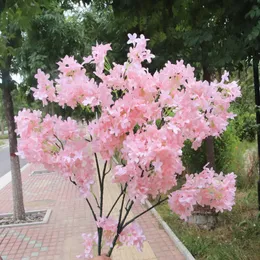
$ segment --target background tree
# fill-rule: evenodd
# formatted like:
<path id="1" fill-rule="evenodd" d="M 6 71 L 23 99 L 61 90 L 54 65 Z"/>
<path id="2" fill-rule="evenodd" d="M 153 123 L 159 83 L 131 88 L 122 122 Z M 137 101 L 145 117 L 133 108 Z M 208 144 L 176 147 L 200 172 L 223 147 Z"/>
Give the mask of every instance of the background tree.
<path id="1" fill-rule="evenodd" d="M 49 9 L 44 9 L 42 13 L 36 16 L 33 20 L 30 28 L 25 36 L 17 58 L 19 66 L 19 70 L 24 79 L 21 85 L 23 91 L 28 93 L 27 97 L 29 102 L 33 101 L 30 89 L 32 87 L 36 87 L 36 80 L 34 76 L 39 68 L 48 73 L 53 77 L 56 77 L 57 62 L 66 56 L 73 56 L 78 59 L 81 59 L 89 54 L 91 50 L 91 44 L 95 43 L 97 27 L 96 27 L 97 23 L 93 13 L 88 11 L 89 10 L 78 9 L 74 6 L 75 10 L 67 9 L 73 7 L 66 5 L 57 5 L 54 1 Z M 82 114 L 88 117 L 89 111 L 82 110 L 80 106 L 74 111 L 66 106 L 62 109 L 53 103 L 43 108 L 46 113 L 50 112 L 52 114 L 57 113 L 65 117 L 69 116 L 78 117 Z"/>
<path id="2" fill-rule="evenodd" d="M 4 135 L 5 125 L 5 119 L 3 107 L 3 101 L 1 98 L 0 103 L 0 130 L 2 135 Z M 2 96 L 1 89 L 0 91 L 0 96 Z"/>
<path id="3" fill-rule="evenodd" d="M 1 34 L 0 39 L 0 70 L 2 82 L 1 84 L 3 103 L 8 130 L 10 155 L 12 177 L 13 199 L 13 215 L 14 219 L 19 220 L 25 219 L 25 211 L 23 201 L 22 185 L 19 158 L 16 154 L 17 150 L 17 137 L 15 131 L 14 112 L 14 108 L 12 96 L 12 90 L 14 90 L 16 85 L 11 76 L 14 71 L 13 63 L 14 63 L 17 50 L 21 45 L 22 39 L 22 31 L 29 26 L 31 17 L 36 13 L 40 11 L 40 4 L 34 1 L 6 1 L 2 0 L 0 3 L 0 30 Z"/>
<path id="4" fill-rule="evenodd" d="M 249 59 L 252 60 L 253 66 L 254 85 L 255 91 L 255 103 L 257 131 L 258 155 L 258 173 L 259 177 L 258 182 L 258 208 L 260 211 L 260 128 L 260 92 L 259 87 L 260 89 L 259 78 L 259 65 L 260 43 L 259 44 L 260 36 L 260 0 L 256 0 L 254 1 L 245 1 L 247 5 L 247 9 L 242 10 L 247 13 L 243 16 L 245 21 L 244 25 L 245 27 L 244 40 L 247 45 L 247 51 Z"/>
<path id="5" fill-rule="evenodd" d="M 18 73 L 17 58 L 19 52 L 24 38 L 30 28 L 32 19 L 43 10 L 53 6 L 49 4 L 55 3 L 58 5 L 67 5 L 71 6 L 72 1 L 63 1 L 60 3 L 57 1 L 42 0 L 36 1 L 27 0 L 19 1 L 12 0 L 8 1 L 4 0 L 0 0 L 0 72 L 1 82 L 0 87 L 2 90 L 3 108 L 4 107 L 6 122 L 8 127 L 9 145 L 12 177 L 13 199 L 13 215 L 14 219 L 19 220 L 25 219 L 25 211 L 23 201 L 22 185 L 19 158 L 16 154 L 17 150 L 17 137 L 15 132 L 14 111 L 13 96 L 13 91 L 17 86 L 16 82 L 12 79 L 11 75 Z"/>
<path id="6" fill-rule="evenodd" d="M 31 26 L 24 37 L 23 42 L 16 58 L 18 67 L 17 69 L 24 79 L 20 86 L 24 93 L 27 92 L 27 98 L 29 103 L 34 102 L 29 88 L 37 86 L 34 76 L 39 68 L 51 75 L 51 77 L 56 77 L 57 62 L 66 55 L 73 56 L 81 62 L 83 57 L 90 54 L 92 46 L 97 43 L 106 42 L 112 42 L 115 46 L 113 54 L 110 57 L 112 61 L 117 60 L 123 60 L 124 52 L 119 43 L 124 40 L 126 36 L 121 33 L 120 26 L 115 20 L 111 7 L 101 11 L 94 7 L 90 8 L 80 7 L 76 5 L 70 5 L 66 4 L 58 5 L 54 2 L 40 14 L 33 19 Z M 62 109 L 53 103 L 42 108 L 45 112 L 56 113 L 66 117 L 70 116 L 76 118 L 80 118 L 85 117 L 85 121 L 93 117 L 93 112 L 79 106 L 74 110 L 66 106 Z M 87 66 L 87 73 L 92 72 L 94 67 L 92 66 Z"/>

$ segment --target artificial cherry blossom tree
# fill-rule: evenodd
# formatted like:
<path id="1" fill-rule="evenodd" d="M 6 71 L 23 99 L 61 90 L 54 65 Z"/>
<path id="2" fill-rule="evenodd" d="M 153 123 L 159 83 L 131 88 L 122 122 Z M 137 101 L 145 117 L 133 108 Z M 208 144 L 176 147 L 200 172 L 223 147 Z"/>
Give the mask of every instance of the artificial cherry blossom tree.
<path id="1" fill-rule="evenodd" d="M 143 65 L 144 61 L 150 63 L 154 56 L 147 47 L 147 40 L 143 35 L 129 34 L 128 43 L 132 45 L 127 56 L 127 61 L 123 64 L 110 65 L 106 57 L 111 48 L 109 44 L 92 47 L 92 55 L 85 58 L 83 63 L 79 63 L 72 57 L 67 56 L 58 63 L 58 78 L 51 80 L 49 75 L 39 69 L 35 77 L 38 81 L 38 88 L 32 88 L 35 98 L 41 100 L 45 106 L 49 102 L 57 102 L 61 107 L 68 106 L 74 108 L 79 105 L 90 107 L 93 111 L 98 109 L 101 113 L 83 129 L 71 117 L 64 121 L 61 117 L 47 115 L 43 117 L 41 111 L 22 110 L 16 118 L 17 132 L 20 136 L 19 147 L 19 155 L 31 162 L 43 164 L 47 169 L 57 171 L 77 186 L 81 195 L 88 203 L 97 227 L 97 232 L 93 234 L 83 234 L 85 250 L 80 257 L 91 259 L 95 254 L 102 255 L 102 246 L 107 245 L 110 249 L 106 252 L 109 257 L 116 245 L 136 246 L 141 251 L 145 238 L 140 227 L 135 220 L 156 206 L 168 200 L 170 208 L 184 220 L 191 215 L 195 205 L 209 206 L 217 211 L 230 210 L 234 204 L 236 176 L 232 173 L 225 175 L 216 173 L 205 166 L 201 173 L 193 175 L 186 175 L 186 183 L 177 191 L 169 192 L 178 182 L 178 178 L 184 170 L 182 163 L 182 150 L 185 140 L 190 140 L 194 149 L 198 148 L 207 136 L 219 136 L 226 128 L 229 120 L 235 116 L 229 111 L 230 103 L 240 96 L 240 90 L 236 82 L 229 83 L 227 71 L 220 82 L 197 81 L 194 75 L 194 69 L 189 65 L 185 66 L 184 61 L 178 61 L 175 65 L 168 61 L 162 69 L 152 74 Z M 104 184 L 107 177 L 120 186 L 121 190 L 109 213 L 104 211 Z M 128 214 L 135 203 L 144 203 L 150 195 L 155 201 L 154 205 L 131 219 Z M 85 64 L 95 64 L 95 77 L 91 78 L 86 75 Z M 110 217 L 117 203 L 121 205 L 118 218 Z M 93 185 L 97 182 L 99 189 L 99 199 L 93 191 Z M 94 200 L 98 206 L 91 205 Z M 96 245 L 98 250 L 93 252 Z"/>

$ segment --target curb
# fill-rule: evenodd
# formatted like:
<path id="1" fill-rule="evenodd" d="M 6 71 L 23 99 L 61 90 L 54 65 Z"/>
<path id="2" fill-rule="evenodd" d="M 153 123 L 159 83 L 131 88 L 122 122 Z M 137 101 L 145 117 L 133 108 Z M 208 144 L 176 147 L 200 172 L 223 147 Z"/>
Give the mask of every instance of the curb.
<path id="1" fill-rule="evenodd" d="M 11 171 L 8 172 L 0 178 L 0 190 L 2 189 L 11 182 L 12 179 L 11 175 Z M 21 169 L 21 175 L 25 169 L 31 164 L 28 163 L 24 165 Z"/>
<path id="2" fill-rule="evenodd" d="M 0 225 L 0 228 L 7 228 L 16 227 L 31 226 L 36 225 L 47 224 L 49 220 L 52 210 L 50 209 L 44 209 L 42 210 L 26 211 L 26 213 L 33 213 L 42 212 L 46 212 L 44 217 L 42 221 L 27 223 L 12 224 L 4 225 Z M 3 213 L 5 214 L 0 214 L 0 217 L 6 217 L 11 216 L 14 214 L 12 213 Z"/>
<path id="3" fill-rule="evenodd" d="M 150 210 L 152 213 L 163 228 L 170 238 L 174 243 L 180 252 L 182 253 L 186 260 L 196 260 L 185 246 L 175 234 L 168 225 L 162 218 L 157 211 L 154 208 Z M 152 204 L 148 201 L 145 202 L 147 207 L 152 207 Z"/>

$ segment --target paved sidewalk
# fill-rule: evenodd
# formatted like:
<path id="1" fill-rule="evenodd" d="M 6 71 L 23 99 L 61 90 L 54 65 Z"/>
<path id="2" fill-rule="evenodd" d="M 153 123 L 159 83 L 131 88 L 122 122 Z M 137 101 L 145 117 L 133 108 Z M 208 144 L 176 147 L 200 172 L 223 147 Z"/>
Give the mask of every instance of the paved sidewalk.
<path id="1" fill-rule="evenodd" d="M 76 255 L 83 253 L 81 233 L 88 233 L 95 230 L 95 226 L 92 219 L 92 216 L 86 202 L 80 196 L 77 188 L 67 180 L 55 173 L 46 173 L 39 175 L 31 175 L 32 170 L 36 170 L 35 166 L 30 165 L 23 173 L 23 178 L 24 198 L 26 210 L 47 209 L 52 208 L 52 213 L 48 224 L 8 228 L 0 228 L 0 254 L 4 260 L 31 260 L 35 259 L 42 260 L 69 260 L 76 259 Z M 129 248 L 123 247 L 114 251 L 113 260 L 184 260 L 184 258 L 164 231 L 159 225 L 150 212 L 141 217 L 138 222 L 143 229 L 147 239 L 142 253 L 140 253 L 134 248 Z M 11 183 L 0 191 L 0 213 L 11 212 L 12 208 Z M 108 209 L 117 195 L 117 186 L 106 183 L 105 209 Z M 138 205 L 131 214 L 133 215 L 144 209 Z"/>

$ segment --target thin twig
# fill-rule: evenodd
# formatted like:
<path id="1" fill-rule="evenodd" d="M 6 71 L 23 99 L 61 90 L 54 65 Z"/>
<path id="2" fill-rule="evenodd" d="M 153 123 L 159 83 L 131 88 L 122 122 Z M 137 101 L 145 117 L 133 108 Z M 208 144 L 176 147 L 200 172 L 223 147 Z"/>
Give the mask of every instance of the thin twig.
<path id="1" fill-rule="evenodd" d="M 118 238 L 123 229 L 122 227 L 132 207 L 134 203 L 135 202 L 131 201 L 130 205 L 122 221 L 122 223 L 119 222 L 118 224 L 118 228 L 117 233 L 112 243 L 112 247 L 110 247 L 110 249 L 107 255 L 109 257 L 110 257 L 116 244 Z"/>
<path id="2" fill-rule="evenodd" d="M 86 198 L 86 200 L 89 206 L 95 221 L 97 221 L 97 218 L 93 208 L 89 200 Z M 71 177 L 69 177 L 70 181 L 76 186 L 77 186 L 77 183 L 74 181 L 73 181 Z"/>
<path id="3" fill-rule="evenodd" d="M 59 142 L 61 145 L 63 151 L 64 149 L 64 147 L 62 142 L 55 133 L 54 136 Z"/>
<path id="4" fill-rule="evenodd" d="M 123 192 L 123 197 L 121 203 L 121 207 L 119 212 L 119 216 L 117 228 L 117 233 L 120 233 L 121 220 L 123 211 L 125 198 L 126 195 L 125 188 Z"/>
<path id="5" fill-rule="evenodd" d="M 94 153 L 95 160 L 98 174 L 99 182 L 101 188 L 101 176 L 100 171 L 99 164 L 98 160 L 97 155 L 98 154 Z"/>
<path id="6" fill-rule="evenodd" d="M 100 206 L 97 199 L 96 194 L 95 196 L 94 192 L 91 192 L 91 193 L 95 199 L 96 203 L 98 208 L 100 208 Z"/>
<path id="7" fill-rule="evenodd" d="M 102 178 L 101 175 L 97 155 L 95 152 L 95 157 L 97 169 L 99 177 L 100 185 L 100 208 L 100 217 L 104 216 L 103 215 L 103 204 L 104 194 L 104 190 L 105 174 L 107 165 L 107 161 L 105 161 L 104 167 L 102 173 Z M 103 230 L 102 228 L 98 228 L 98 255 L 101 255 L 102 244 L 102 240 Z"/>
<path id="8" fill-rule="evenodd" d="M 117 233 L 112 243 L 112 248 L 111 246 L 107 255 L 109 257 L 110 257 L 116 244 L 118 238 L 120 234 L 118 233 Z"/>
<path id="9" fill-rule="evenodd" d="M 162 200 L 158 199 L 160 200 L 155 204 L 146 210 L 136 216 L 127 222 L 123 225 L 122 230 L 131 223 L 135 220 L 143 215 L 155 207 L 161 204 L 167 200 L 168 200 L 168 197 Z"/>
<path id="10" fill-rule="evenodd" d="M 103 213 L 103 205 L 104 189 L 104 185 L 105 175 L 107 163 L 107 161 L 105 161 L 105 162 L 102 174 L 101 185 L 100 204 L 100 217 L 102 217 Z"/>
<path id="11" fill-rule="evenodd" d="M 107 215 L 107 219 L 109 217 L 113 210 L 116 205 L 123 194 L 124 193 L 122 189 L 121 192 L 114 203 L 109 212 Z"/>
<path id="12" fill-rule="evenodd" d="M 86 200 L 89 206 L 95 221 L 97 221 L 97 218 L 93 208 L 89 200 L 86 198 Z"/>
<path id="13" fill-rule="evenodd" d="M 124 217 L 124 218 L 121 223 L 120 228 L 120 234 L 122 232 L 124 228 L 124 224 L 129 214 L 131 209 L 134 204 L 134 201 L 131 201 L 129 206 Z"/>
<path id="14" fill-rule="evenodd" d="M 62 148 L 55 142 L 55 145 L 60 149 Z"/>
<path id="15" fill-rule="evenodd" d="M 110 166 L 109 170 L 105 172 L 105 176 L 106 175 L 111 171 L 112 167 L 112 164 L 110 160 Z"/>
<path id="16" fill-rule="evenodd" d="M 126 204 L 125 209 L 127 211 L 128 204 L 129 204 L 131 200 L 129 198 Z"/>
<path id="17" fill-rule="evenodd" d="M 77 186 L 77 183 L 76 182 L 72 180 L 71 175 L 69 178 L 72 183 L 76 186 Z"/>

